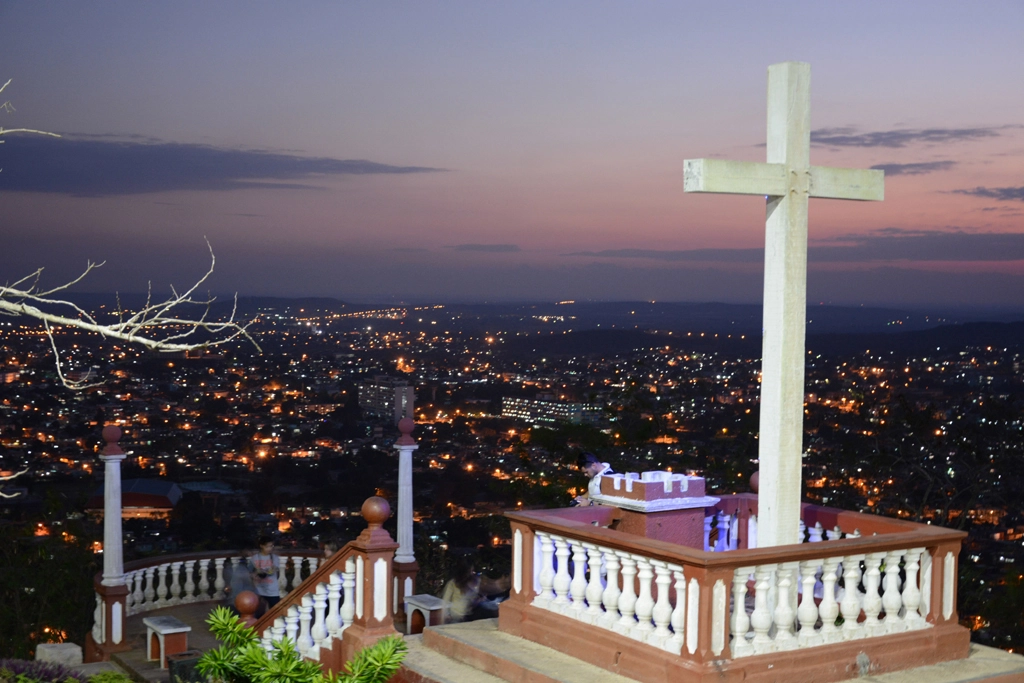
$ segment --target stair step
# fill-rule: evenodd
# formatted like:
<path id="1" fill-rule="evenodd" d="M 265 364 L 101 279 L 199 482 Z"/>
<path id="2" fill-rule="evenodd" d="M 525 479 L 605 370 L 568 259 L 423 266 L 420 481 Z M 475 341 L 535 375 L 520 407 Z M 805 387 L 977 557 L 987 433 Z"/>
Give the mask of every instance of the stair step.
<path id="1" fill-rule="evenodd" d="M 591 683 L 636 683 L 633 679 L 616 674 L 539 644 L 499 631 L 496 618 L 471 622 L 430 627 L 424 630 L 423 646 L 511 683 L 577 683 L 582 680 Z"/>
<path id="2" fill-rule="evenodd" d="M 501 679 L 446 656 L 424 645 L 422 635 L 404 637 L 409 652 L 403 662 L 403 670 L 397 678 L 404 683 L 504 683 Z"/>

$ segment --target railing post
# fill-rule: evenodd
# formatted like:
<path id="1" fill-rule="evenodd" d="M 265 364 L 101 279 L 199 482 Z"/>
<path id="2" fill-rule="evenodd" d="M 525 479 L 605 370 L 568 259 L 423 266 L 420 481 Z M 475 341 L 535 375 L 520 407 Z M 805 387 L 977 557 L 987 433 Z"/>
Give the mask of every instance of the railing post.
<path id="1" fill-rule="evenodd" d="M 398 546 L 382 526 L 390 515 L 390 506 L 384 498 L 372 497 L 365 501 L 362 507 L 362 515 L 369 525 L 352 544 L 361 555 L 357 557 L 356 590 L 356 610 L 352 625 L 343 631 L 341 647 L 342 661 L 348 661 L 361 649 L 388 635 L 398 634 L 393 625 L 392 606 L 393 557 Z M 358 571 L 359 559 L 363 560 L 362 572 Z"/>

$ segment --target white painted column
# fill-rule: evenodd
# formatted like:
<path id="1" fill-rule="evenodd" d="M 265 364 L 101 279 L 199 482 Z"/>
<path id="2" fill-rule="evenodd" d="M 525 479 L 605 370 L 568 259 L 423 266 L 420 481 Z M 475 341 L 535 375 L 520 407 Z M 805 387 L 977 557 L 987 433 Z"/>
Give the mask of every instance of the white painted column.
<path id="1" fill-rule="evenodd" d="M 106 444 L 100 456 L 104 464 L 104 524 L 102 585 L 109 586 L 124 585 L 121 488 L 121 463 L 126 457 L 118 445 L 122 430 L 112 425 L 104 428 L 102 434 Z"/>
<path id="2" fill-rule="evenodd" d="M 396 441 L 395 447 L 399 454 L 398 479 L 397 539 L 399 546 L 394 559 L 395 563 L 411 563 L 415 562 L 413 542 L 413 494 L 412 471 L 412 453 L 419 447 L 410 435 L 416 423 L 410 418 L 403 418 L 398 425 L 401 435 Z"/>

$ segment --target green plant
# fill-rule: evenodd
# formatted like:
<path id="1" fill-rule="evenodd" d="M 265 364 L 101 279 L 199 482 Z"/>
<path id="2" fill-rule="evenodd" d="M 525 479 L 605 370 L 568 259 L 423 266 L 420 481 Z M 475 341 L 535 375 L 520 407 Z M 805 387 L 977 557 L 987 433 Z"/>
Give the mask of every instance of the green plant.
<path id="1" fill-rule="evenodd" d="M 88 679 L 88 683 L 132 683 L 133 679 L 126 674 L 118 671 L 103 671 L 94 675 Z"/>
<path id="2" fill-rule="evenodd" d="M 292 641 L 287 639 L 275 642 L 270 654 L 265 650 L 254 629 L 244 625 L 239 617 L 226 608 L 220 607 L 215 609 L 207 620 L 211 633 L 224 642 L 221 647 L 205 653 L 197 664 L 197 670 L 215 683 L 384 683 L 398 670 L 408 648 L 400 637 L 387 637 L 362 650 L 347 664 L 344 673 L 325 676 L 317 663 L 303 659 Z"/>

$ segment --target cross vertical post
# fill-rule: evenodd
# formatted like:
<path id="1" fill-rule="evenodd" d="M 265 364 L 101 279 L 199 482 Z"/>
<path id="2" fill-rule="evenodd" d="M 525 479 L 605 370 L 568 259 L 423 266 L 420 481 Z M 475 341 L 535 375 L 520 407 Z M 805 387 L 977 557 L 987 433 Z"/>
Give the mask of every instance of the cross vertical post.
<path id="1" fill-rule="evenodd" d="M 766 215 L 762 369 L 759 446 L 758 545 L 762 547 L 798 543 L 802 473 L 802 440 L 803 434 L 808 201 L 810 197 L 881 201 L 885 192 L 883 171 L 818 167 L 810 166 L 810 67 L 807 63 L 787 62 L 768 67 L 767 164 L 710 159 L 685 160 L 684 191 L 765 195 L 767 204 Z"/>
<path id="2" fill-rule="evenodd" d="M 786 63 L 768 69 L 767 162 L 784 166 L 788 183 L 786 195 L 767 198 L 764 285 L 762 374 L 759 441 L 759 545 L 768 546 L 796 543 L 800 513 L 804 392 L 807 226 L 810 183 L 809 96 L 810 68 L 808 64 Z"/>

